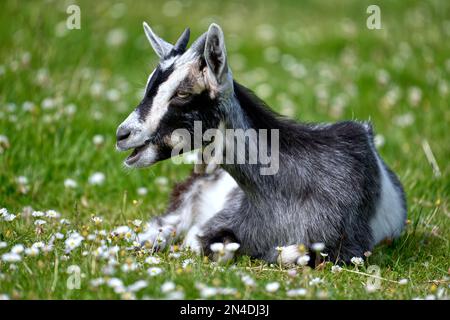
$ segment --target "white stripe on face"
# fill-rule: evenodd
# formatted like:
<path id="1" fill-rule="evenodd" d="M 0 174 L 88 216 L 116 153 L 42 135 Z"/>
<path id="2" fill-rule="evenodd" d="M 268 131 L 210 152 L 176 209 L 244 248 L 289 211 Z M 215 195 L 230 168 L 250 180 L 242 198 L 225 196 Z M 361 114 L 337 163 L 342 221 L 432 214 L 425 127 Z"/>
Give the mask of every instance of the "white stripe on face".
<path id="1" fill-rule="evenodd" d="M 179 56 L 174 56 L 166 60 L 161 61 L 160 64 L 160 68 L 163 70 L 167 70 L 174 62 Z"/>
<path id="2" fill-rule="evenodd" d="M 151 134 L 156 130 L 160 122 L 164 115 L 167 111 L 170 100 L 173 95 L 180 84 L 188 75 L 190 71 L 190 64 L 182 64 L 184 65 L 174 67 L 175 69 L 165 82 L 160 85 L 156 94 L 154 98 L 150 111 L 145 120 L 145 127 L 148 133 Z"/>

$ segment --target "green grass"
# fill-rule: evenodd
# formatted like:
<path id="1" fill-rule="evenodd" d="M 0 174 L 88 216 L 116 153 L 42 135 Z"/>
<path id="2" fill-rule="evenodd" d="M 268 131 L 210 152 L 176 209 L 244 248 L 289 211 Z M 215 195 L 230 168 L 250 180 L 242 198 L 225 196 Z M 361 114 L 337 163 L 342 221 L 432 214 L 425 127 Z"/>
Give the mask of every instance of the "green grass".
<path id="1" fill-rule="evenodd" d="M 64 240 L 56 240 L 54 250 L 34 257 L 22 254 L 23 260 L 12 265 L 0 260 L 0 293 L 15 299 L 104 299 L 131 298 L 128 294 L 115 293 L 108 285 L 92 286 L 90 280 L 104 277 L 105 261 L 91 255 L 103 239 L 119 246 L 117 271 L 113 275 L 128 285 L 138 280 L 147 280 L 147 286 L 135 294 L 137 298 L 163 298 L 168 296 L 159 289 L 164 282 L 173 281 L 186 298 L 201 298 L 198 284 L 237 289 L 230 294 L 216 295 L 209 298 L 286 299 L 288 289 L 306 288 L 306 298 L 353 299 L 406 299 L 448 295 L 450 266 L 449 175 L 450 145 L 448 139 L 450 84 L 450 3 L 446 1 L 379 1 L 383 30 L 367 30 L 366 25 L 366 8 L 372 2 L 355 0 L 334 2 L 299 1 L 256 2 L 189 1 L 177 16 L 167 16 L 165 12 L 177 13 L 177 2 L 147 1 L 129 1 L 123 6 L 104 1 L 77 1 L 81 8 L 81 30 L 65 30 L 66 6 L 63 1 L 3 2 L 0 14 L 0 134 L 8 138 L 10 146 L 0 154 L 0 207 L 18 215 L 12 222 L 0 221 L 0 241 L 8 244 L 0 253 L 7 253 L 16 243 L 29 247 L 37 241 L 48 242 L 53 233 L 76 230 L 86 237 L 96 229 L 110 231 L 135 219 L 145 220 L 164 211 L 171 187 L 189 174 L 190 165 L 175 166 L 169 160 L 147 169 L 127 171 L 121 166 L 125 155 L 115 152 L 115 128 L 137 104 L 148 75 L 156 63 L 156 58 L 143 34 L 142 21 L 147 20 L 166 40 L 173 41 L 189 25 L 195 38 L 204 32 L 212 20 L 221 24 L 225 32 L 231 67 L 237 80 L 256 91 L 276 110 L 302 121 L 333 121 L 345 119 L 372 119 L 377 133 L 385 139 L 379 150 L 386 161 L 398 174 L 407 192 L 409 224 L 401 237 L 391 245 L 379 245 L 363 267 L 346 266 L 341 273 L 332 273 L 329 263 L 322 271 L 298 267 L 296 276 L 289 275 L 288 270 L 241 256 L 233 265 L 217 266 L 185 251 L 176 259 L 167 252 L 160 253 L 162 274 L 150 278 L 146 271 L 150 266 L 143 262 L 149 254 L 125 249 L 131 245 L 124 240 L 98 236 L 94 241 L 86 240 L 70 254 L 64 254 Z M 33 224 L 36 219 L 22 209 L 27 206 L 43 211 L 53 209 L 72 222 L 69 227 L 49 218 L 41 229 Z M 381 288 L 371 293 L 366 290 L 367 274 L 369 265 L 380 266 Z M 69 275 L 66 268 L 78 264 L 83 275 L 80 290 L 69 290 L 66 285 Z M 440 170 L 440 175 L 435 174 L 423 150 L 423 141 L 428 141 Z M 94 186 L 87 179 L 95 172 L 105 173 L 105 184 Z M 117 47 L 107 43 L 113 29 L 126 37 Z M 253 288 L 241 281 L 241 272 L 249 275 L 257 282 Z M 281 284 L 279 291 L 268 293 L 264 285 L 275 281 Z M 74 190 L 63 187 L 66 178 L 76 179 L 78 185 Z M 120 266 L 134 262 L 138 264 L 136 271 L 124 272 Z M 92 139 L 98 133 L 104 137 L 103 145 L 95 146 Z M 20 175 L 28 178 L 26 190 L 16 180 Z M 102 216 L 103 222 L 96 226 L 91 219 L 91 215 Z M 146 196 L 137 195 L 138 187 L 149 188 Z M 54 107 L 46 110 L 44 99 L 52 99 Z M 190 257 L 195 261 L 185 269 L 181 263 Z M 320 285 L 309 284 L 316 277 L 324 280 Z M 159 177 L 168 178 L 168 184 L 161 183 Z M 76 112 L 70 114 L 71 104 L 76 105 Z M 398 284 L 399 279 L 409 279 L 406 284 Z"/>

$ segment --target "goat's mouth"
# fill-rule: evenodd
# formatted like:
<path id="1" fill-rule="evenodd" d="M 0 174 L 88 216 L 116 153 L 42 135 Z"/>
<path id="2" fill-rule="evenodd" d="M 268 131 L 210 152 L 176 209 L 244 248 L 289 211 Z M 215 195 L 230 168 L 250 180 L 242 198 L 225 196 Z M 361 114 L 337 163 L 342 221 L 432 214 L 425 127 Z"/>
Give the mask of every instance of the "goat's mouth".
<path id="1" fill-rule="evenodd" d="M 143 153 L 147 148 L 149 144 L 150 141 L 148 139 L 144 144 L 140 146 L 135 148 L 132 152 L 126 159 L 125 161 L 126 165 L 130 166 L 137 162 L 141 157 Z"/>

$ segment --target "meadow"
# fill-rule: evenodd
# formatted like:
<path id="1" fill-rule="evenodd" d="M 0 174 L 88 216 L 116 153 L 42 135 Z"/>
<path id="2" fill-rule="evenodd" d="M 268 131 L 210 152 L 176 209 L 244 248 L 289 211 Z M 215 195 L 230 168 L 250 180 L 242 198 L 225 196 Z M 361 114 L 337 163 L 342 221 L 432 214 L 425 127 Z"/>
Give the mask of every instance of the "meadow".
<path id="1" fill-rule="evenodd" d="M 449 205 L 450 179 L 448 127 L 450 123 L 450 1 L 377 1 L 381 11 L 381 30 L 366 27 L 368 1 L 176 1 L 3 1 L 0 14 L 0 298 L 7 299 L 388 299 L 448 299 L 450 288 L 450 216 Z M 225 32 L 229 62 L 235 78 L 256 93 L 281 114 L 306 122 L 329 122 L 347 119 L 372 120 L 376 134 L 376 145 L 384 159 L 399 176 L 407 192 L 408 218 L 406 229 L 398 240 L 375 247 L 366 260 L 340 267 L 327 263 L 316 269 L 301 266 L 281 267 L 243 256 L 224 266 L 182 250 L 174 243 L 169 250 L 157 253 L 135 245 L 133 236 L 143 230 L 150 217 L 164 213 L 172 187 L 188 175 L 193 165 L 174 165 L 170 160 L 142 170 L 127 170 L 121 165 L 126 155 L 115 151 L 115 129 L 139 102 L 148 76 L 158 62 L 142 31 L 142 21 L 147 21 L 166 41 L 175 41 L 187 25 L 191 28 L 191 40 L 206 31 L 211 22 L 219 23 Z M 68 30 L 66 8 L 76 3 L 81 11 L 81 29 Z"/>

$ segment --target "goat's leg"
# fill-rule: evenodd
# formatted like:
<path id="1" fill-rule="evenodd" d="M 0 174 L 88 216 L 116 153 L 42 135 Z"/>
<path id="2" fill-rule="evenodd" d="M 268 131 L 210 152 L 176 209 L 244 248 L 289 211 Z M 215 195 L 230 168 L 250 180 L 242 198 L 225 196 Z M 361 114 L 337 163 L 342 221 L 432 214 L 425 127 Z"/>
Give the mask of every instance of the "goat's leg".
<path id="1" fill-rule="evenodd" d="M 139 235 L 139 241 L 144 244 L 156 249 L 163 249 L 170 240 L 174 240 L 187 231 L 191 226 L 193 219 L 192 202 L 191 197 L 194 193 L 195 186 L 197 181 L 202 177 L 194 172 L 188 179 L 183 182 L 176 185 L 171 194 L 169 207 L 165 214 L 154 218 L 148 223 L 145 231 Z"/>
<path id="2" fill-rule="evenodd" d="M 184 247 L 188 247 L 195 252 L 200 253 L 201 247 L 198 237 L 204 224 L 218 212 L 222 210 L 227 196 L 238 185 L 223 169 L 217 168 L 211 173 L 199 173 L 193 172 L 191 176 L 185 181 L 177 185 L 174 189 L 171 196 L 170 206 L 165 215 L 152 219 L 144 233 L 140 235 L 140 242 L 148 242 L 151 246 L 161 249 L 165 247 L 170 239 L 175 240 L 179 237 L 186 235 L 182 245 Z"/>
<path id="3" fill-rule="evenodd" d="M 159 250 L 164 249 L 170 240 L 176 237 L 176 233 L 177 225 L 180 220 L 180 215 L 176 212 L 168 212 L 167 214 L 153 218 L 146 226 L 145 231 L 138 236 L 139 241 L 144 245 L 148 246 L 155 250 Z"/>
<path id="4" fill-rule="evenodd" d="M 234 190 L 238 188 L 236 183 L 232 177 L 227 172 L 217 167 L 212 173 L 204 173 L 198 180 L 195 186 L 193 186 L 191 193 L 195 195 L 189 199 L 191 205 L 189 209 L 191 210 L 191 224 L 187 227 L 185 227 L 186 232 L 186 236 L 183 242 L 182 247 L 189 248 L 196 253 L 200 253 L 202 248 L 199 236 L 201 236 L 203 227 L 209 224 L 211 219 L 219 212 L 223 209 L 229 194 Z"/>

